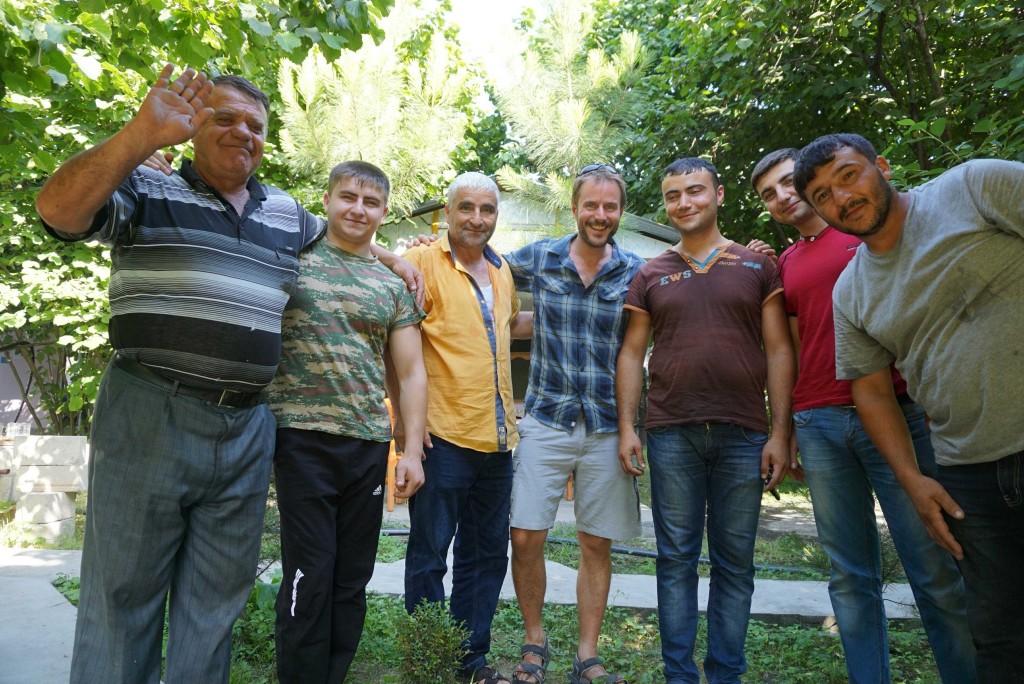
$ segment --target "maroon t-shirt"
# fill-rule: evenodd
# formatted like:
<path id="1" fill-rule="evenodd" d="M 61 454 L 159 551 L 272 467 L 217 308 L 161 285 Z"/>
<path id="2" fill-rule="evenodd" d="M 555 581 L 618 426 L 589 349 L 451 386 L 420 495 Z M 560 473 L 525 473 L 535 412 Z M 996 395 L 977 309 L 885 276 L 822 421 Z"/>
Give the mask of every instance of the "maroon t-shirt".
<path id="1" fill-rule="evenodd" d="M 799 372 L 793 395 L 793 411 L 853 403 L 849 380 L 836 380 L 835 345 L 832 294 L 836 281 L 854 255 L 861 241 L 857 238 L 828 227 L 815 238 L 802 238 L 786 250 L 779 259 L 778 265 L 785 292 L 787 314 L 797 317 L 797 328 L 800 339 Z M 896 394 L 906 392 L 906 383 L 893 368 L 893 380 Z"/>
<path id="2" fill-rule="evenodd" d="M 771 297 L 781 294 L 782 284 L 772 259 L 732 243 L 702 268 L 671 249 L 644 265 L 632 282 L 624 306 L 650 314 L 655 344 L 649 364 L 650 382 L 646 428 L 709 422 L 731 423 L 767 433 L 768 429 L 765 396 L 767 364 L 762 345 L 762 307 Z"/>

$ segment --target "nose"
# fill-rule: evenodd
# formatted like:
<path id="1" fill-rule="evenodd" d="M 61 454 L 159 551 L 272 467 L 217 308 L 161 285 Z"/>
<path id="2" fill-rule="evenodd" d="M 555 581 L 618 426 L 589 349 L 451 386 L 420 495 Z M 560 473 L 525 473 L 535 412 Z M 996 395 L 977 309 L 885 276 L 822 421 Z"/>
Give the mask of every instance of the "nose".
<path id="1" fill-rule="evenodd" d="M 241 121 L 232 126 L 232 131 L 235 136 L 243 140 L 248 140 L 253 137 L 251 131 L 250 131 L 246 122 Z"/>

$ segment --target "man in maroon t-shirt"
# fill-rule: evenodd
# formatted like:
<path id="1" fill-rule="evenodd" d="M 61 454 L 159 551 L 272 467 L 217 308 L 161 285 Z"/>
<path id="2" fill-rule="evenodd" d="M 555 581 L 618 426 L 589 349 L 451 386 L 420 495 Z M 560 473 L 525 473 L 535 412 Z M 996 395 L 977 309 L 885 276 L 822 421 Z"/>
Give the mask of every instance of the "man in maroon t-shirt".
<path id="1" fill-rule="evenodd" d="M 745 670 L 744 645 L 754 583 L 753 552 L 763 487 L 772 488 L 785 476 L 788 458 L 790 403 L 795 367 L 777 270 L 771 259 L 725 239 L 717 226 L 717 211 L 725 194 L 714 166 L 700 158 L 687 158 L 672 163 L 663 175 L 662 190 L 667 216 L 680 235 L 679 243 L 641 268 L 631 285 L 625 303 L 631 313 L 617 364 L 616 392 L 620 432 L 619 455 L 624 471 L 639 476 L 645 461 L 634 423 L 640 392 L 646 348 L 653 332 L 654 347 L 649 366 L 651 382 L 646 425 L 652 487 L 652 505 L 659 557 L 657 564 L 658 605 L 665 677 L 669 682 L 700 681 L 693 655 L 697 626 L 697 568 L 706 515 L 711 572 L 708 606 L 708 648 L 703 670 L 709 682 L 736 682 Z M 765 409 L 765 385 L 771 408 L 771 435 Z"/>
<path id="2" fill-rule="evenodd" d="M 831 561 L 830 597 L 840 630 L 850 682 L 888 682 L 890 670 L 886 620 L 882 595 L 881 552 L 872 491 L 876 493 L 913 591 L 944 682 L 974 682 L 974 651 L 967 625 L 962 580 L 951 556 L 930 539 L 910 500 L 881 454 L 875 449 L 862 426 L 853 403 L 849 381 L 836 380 L 832 293 L 835 283 L 862 241 L 829 227 L 794 190 L 792 176 L 797 149 L 787 148 L 770 153 L 755 166 L 750 181 L 775 222 L 795 227 L 801 237 L 783 253 L 778 262 L 792 337 L 798 356 L 799 373 L 793 393 L 794 455 L 798 439 L 802 466 L 811 495 L 819 538 Z M 906 384 L 893 368 L 893 383 L 911 432 L 922 473 L 935 472 L 935 463 L 923 412 L 906 396 Z"/>

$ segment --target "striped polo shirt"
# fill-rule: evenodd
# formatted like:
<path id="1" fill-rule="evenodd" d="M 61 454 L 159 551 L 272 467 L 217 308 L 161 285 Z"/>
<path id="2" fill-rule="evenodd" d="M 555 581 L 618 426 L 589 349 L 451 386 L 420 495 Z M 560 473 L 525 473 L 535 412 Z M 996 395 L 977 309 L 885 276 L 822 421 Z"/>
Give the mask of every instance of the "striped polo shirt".
<path id="1" fill-rule="evenodd" d="M 109 288 L 111 345 L 122 354 L 144 364 L 168 378 L 199 387 L 249 392 L 258 391 L 273 379 L 280 355 L 282 313 L 296 284 L 299 252 L 324 230 L 324 222 L 301 207 L 289 194 L 250 178 L 247 186 L 250 196 L 241 216 L 184 161 L 179 172 L 169 176 L 143 166 L 133 172 L 120 186 L 83 235 L 69 235 L 45 226 L 49 233 L 64 242 L 93 238 L 112 248 L 112 268 Z"/>

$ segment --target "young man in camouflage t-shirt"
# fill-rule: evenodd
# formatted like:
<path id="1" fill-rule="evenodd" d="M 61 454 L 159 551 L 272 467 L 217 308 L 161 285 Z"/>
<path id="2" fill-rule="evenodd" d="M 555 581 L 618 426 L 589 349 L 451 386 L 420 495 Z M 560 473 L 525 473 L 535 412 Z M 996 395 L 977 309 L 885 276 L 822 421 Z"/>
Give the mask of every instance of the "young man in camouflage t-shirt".
<path id="1" fill-rule="evenodd" d="M 380 168 L 352 160 L 332 168 L 324 205 L 328 220 L 327 236 L 301 255 L 298 287 L 284 314 L 282 356 L 275 381 L 270 387 L 270 405 L 278 422 L 274 467 L 281 520 L 283 579 L 277 602 L 276 644 L 279 682 L 309 684 L 343 681 L 358 646 L 366 610 L 365 587 L 372 575 L 382 517 L 382 499 L 392 427 L 385 404 L 385 358 L 388 354 L 400 392 L 400 413 L 406 435 L 424 434 L 426 410 L 426 382 L 418 324 L 423 316 L 402 281 L 370 255 L 373 237 L 388 208 L 389 181 Z M 410 497 L 423 484 L 422 444 L 411 439 L 397 469 L 397 495 Z"/>

